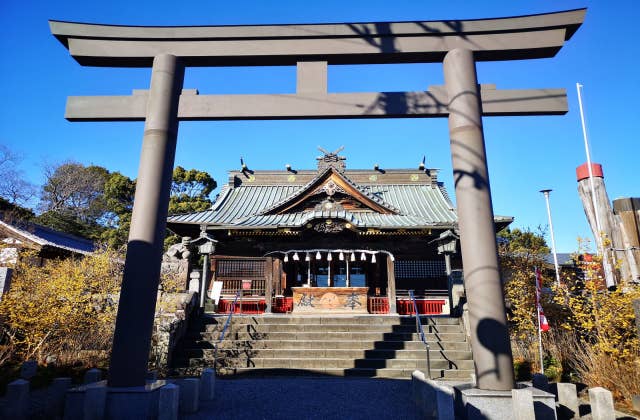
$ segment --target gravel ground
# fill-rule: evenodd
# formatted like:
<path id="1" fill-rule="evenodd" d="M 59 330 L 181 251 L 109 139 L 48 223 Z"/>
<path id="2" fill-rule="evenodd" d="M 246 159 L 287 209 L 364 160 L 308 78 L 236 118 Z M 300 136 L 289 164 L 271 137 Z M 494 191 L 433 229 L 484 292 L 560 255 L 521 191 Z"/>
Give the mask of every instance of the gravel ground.
<path id="1" fill-rule="evenodd" d="M 281 420 L 292 419 L 300 420 L 313 419 L 339 419 L 343 420 L 360 419 L 379 419 L 410 420 L 417 419 L 411 397 L 411 380 L 406 380 L 357 378 L 259 378 L 254 379 L 216 379 L 216 399 L 209 402 L 201 402 L 198 413 L 180 417 L 188 420 L 203 419 L 277 419 Z"/>

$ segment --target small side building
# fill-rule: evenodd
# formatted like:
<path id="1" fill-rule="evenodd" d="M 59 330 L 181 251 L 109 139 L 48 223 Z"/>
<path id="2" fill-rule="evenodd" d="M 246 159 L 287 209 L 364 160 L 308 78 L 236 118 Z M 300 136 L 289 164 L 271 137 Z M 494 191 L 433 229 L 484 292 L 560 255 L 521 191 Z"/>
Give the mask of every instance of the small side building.
<path id="1" fill-rule="evenodd" d="M 42 266 L 47 260 L 61 258 L 86 255 L 94 251 L 95 245 L 91 240 L 81 238 L 40 225 L 31 222 L 0 220 L 0 261 L 0 267 L 9 264 L 15 264 L 21 250 L 27 249 L 35 251 L 36 256 L 32 263 Z"/>
<path id="2" fill-rule="evenodd" d="M 291 311 L 332 312 L 407 313 L 412 310 L 408 297 L 408 290 L 414 290 L 420 305 L 419 312 L 449 314 L 450 277 L 451 271 L 461 270 L 461 259 L 456 247 L 457 215 L 453 205 L 436 169 L 390 169 L 348 170 L 344 158 L 335 152 L 319 156 L 317 170 L 308 170 L 254 171 L 247 168 L 229 173 L 229 179 L 211 208 L 207 211 L 169 216 L 168 228 L 179 235 L 194 237 L 205 234 L 217 241 L 214 253 L 209 258 L 210 273 L 206 288 L 210 291 L 213 280 L 222 282 L 222 299 L 218 308 L 222 311 L 229 310 L 229 301 L 240 290 L 246 310 L 287 312 Z M 496 217 L 496 230 L 502 229 L 513 220 L 509 217 Z"/>

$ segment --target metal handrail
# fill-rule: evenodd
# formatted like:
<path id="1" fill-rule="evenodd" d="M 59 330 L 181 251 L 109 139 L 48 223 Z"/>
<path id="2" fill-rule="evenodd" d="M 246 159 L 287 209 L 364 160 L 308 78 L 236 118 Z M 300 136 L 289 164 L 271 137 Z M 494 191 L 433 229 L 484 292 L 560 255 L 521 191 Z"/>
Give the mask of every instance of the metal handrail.
<path id="1" fill-rule="evenodd" d="M 427 377 L 432 380 L 431 374 L 430 351 L 430 346 L 426 338 L 420 318 L 419 311 L 418 313 L 417 305 L 413 290 L 409 290 L 409 296 L 413 304 L 414 311 L 416 320 L 416 330 L 417 334 L 419 334 L 421 341 L 425 344 L 427 356 Z"/>
<path id="2" fill-rule="evenodd" d="M 230 311 L 222 330 L 219 338 L 216 342 L 214 348 L 214 367 L 217 360 L 217 356 L 218 344 L 222 342 L 224 339 L 225 334 L 227 329 L 230 324 L 237 302 L 242 292 L 240 289 L 236 294 L 233 302 L 231 306 Z"/>

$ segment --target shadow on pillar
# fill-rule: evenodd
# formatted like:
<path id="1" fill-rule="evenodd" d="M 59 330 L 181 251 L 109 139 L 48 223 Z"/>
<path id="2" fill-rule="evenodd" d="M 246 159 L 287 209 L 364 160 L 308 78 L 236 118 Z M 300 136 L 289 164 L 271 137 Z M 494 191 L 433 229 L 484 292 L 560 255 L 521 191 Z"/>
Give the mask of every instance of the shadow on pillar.
<path id="1" fill-rule="evenodd" d="M 495 368 L 477 372 L 479 378 L 485 375 L 490 375 L 495 373 L 498 378 L 501 378 L 506 372 L 500 372 L 498 358 L 502 355 L 511 358 L 511 353 L 510 342 L 506 342 L 501 338 L 506 335 L 508 338 L 508 331 L 507 326 L 500 323 L 493 319 L 484 318 L 480 320 L 477 327 L 477 337 L 480 344 L 494 354 L 494 367 Z M 508 372 L 506 376 L 509 376 L 513 374 L 512 372 Z"/>
<path id="2" fill-rule="evenodd" d="M 120 295 L 109 375 L 109 385 L 118 387 L 141 386 L 145 384 L 148 365 L 158 288 L 162 253 L 162 241 L 157 246 L 143 241 L 135 240 L 129 241 L 123 278 L 130 279 L 123 282 Z"/>

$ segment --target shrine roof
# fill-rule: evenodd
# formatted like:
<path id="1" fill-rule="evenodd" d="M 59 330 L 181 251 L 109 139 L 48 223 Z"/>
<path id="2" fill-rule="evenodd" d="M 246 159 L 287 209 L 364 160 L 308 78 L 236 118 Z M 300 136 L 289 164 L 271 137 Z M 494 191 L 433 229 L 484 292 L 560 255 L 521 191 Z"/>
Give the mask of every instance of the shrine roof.
<path id="1" fill-rule="evenodd" d="M 296 212 L 292 213 L 264 215 L 262 212 L 285 198 L 296 194 L 300 187 L 279 185 L 243 186 L 235 188 L 224 187 L 212 209 L 201 212 L 170 216 L 169 223 L 182 223 L 218 225 L 222 227 L 242 226 L 263 227 L 291 227 L 300 226 L 314 218 L 339 218 L 347 220 L 357 226 L 370 227 L 422 227 L 454 223 L 457 219 L 452 205 L 442 187 L 407 185 L 360 185 L 361 189 L 382 198 L 401 210 L 403 214 L 381 214 L 373 212 L 327 211 Z"/>
<path id="2" fill-rule="evenodd" d="M 23 243 L 41 248 L 45 247 L 49 247 L 77 254 L 89 254 L 94 251 L 95 247 L 94 243 L 90 240 L 78 237 L 43 226 L 34 223 L 21 221 L 11 222 L 0 220 L 0 230 L 6 238 L 11 238 Z"/>
<path id="3" fill-rule="evenodd" d="M 437 180 L 438 170 L 426 168 L 423 161 L 417 169 L 382 169 L 376 164 L 373 170 L 346 170 L 345 157 L 338 154 L 343 148 L 330 152 L 318 146 L 323 155 L 316 158 L 318 162 L 317 170 L 296 170 L 286 164 L 287 170 L 251 170 L 241 159 L 242 171 L 230 171 L 229 181 L 222 189 L 211 208 L 205 211 L 168 216 L 168 227 L 176 232 L 185 233 L 197 226 L 212 230 L 245 231 L 280 230 L 287 234 L 322 223 L 331 227 L 334 220 L 350 229 L 363 233 L 377 231 L 390 233 L 404 231 L 429 231 L 433 228 L 448 229 L 457 227 L 457 213 L 443 184 Z M 498 230 L 506 226 L 514 219 L 509 217 L 495 217 Z"/>
<path id="4" fill-rule="evenodd" d="M 169 216 L 169 227 L 186 224 L 207 225 L 209 229 L 241 229 L 301 227 L 313 219 L 340 219 L 351 224 L 355 227 L 388 229 L 409 228 L 452 227 L 457 221 L 454 207 L 443 184 L 436 181 L 437 170 L 433 170 L 428 174 L 423 170 L 401 170 L 376 171 L 366 170 L 345 171 L 341 175 L 348 180 L 354 188 L 365 196 L 370 197 L 383 206 L 395 210 L 384 214 L 370 209 L 355 211 L 347 209 L 332 210 L 316 209 L 308 211 L 296 211 L 268 214 L 269 210 L 298 197 L 312 184 L 328 171 L 299 171 L 295 174 L 283 171 L 254 171 L 250 174 L 239 171 L 230 173 L 230 182 L 224 186 L 212 207 L 208 211 Z"/>

